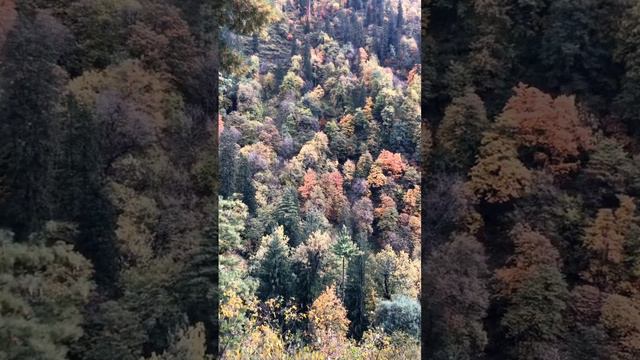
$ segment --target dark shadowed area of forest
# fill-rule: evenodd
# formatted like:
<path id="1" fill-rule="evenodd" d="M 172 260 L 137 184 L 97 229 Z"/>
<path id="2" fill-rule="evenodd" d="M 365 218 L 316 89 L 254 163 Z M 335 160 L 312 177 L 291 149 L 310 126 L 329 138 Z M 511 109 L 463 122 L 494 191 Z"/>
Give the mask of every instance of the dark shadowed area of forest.
<path id="1" fill-rule="evenodd" d="M 67 0 L 0 0 L 0 359 L 130 359 L 207 359 L 217 351 L 216 287 L 217 283 L 217 158 L 216 129 L 219 61 L 226 67 L 234 66 L 224 47 L 219 48 L 219 28 L 250 34 L 266 25 L 261 1 Z"/>
<path id="2" fill-rule="evenodd" d="M 430 359 L 637 359 L 640 355 L 640 221 L 636 204 L 640 191 L 640 63 L 640 2 L 623 0 L 432 0 L 423 2 L 422 44 L 424 113 L 422 139 L 426 156 L 423 177 L 423 282 L 424 318 L 423 353 Z"/>

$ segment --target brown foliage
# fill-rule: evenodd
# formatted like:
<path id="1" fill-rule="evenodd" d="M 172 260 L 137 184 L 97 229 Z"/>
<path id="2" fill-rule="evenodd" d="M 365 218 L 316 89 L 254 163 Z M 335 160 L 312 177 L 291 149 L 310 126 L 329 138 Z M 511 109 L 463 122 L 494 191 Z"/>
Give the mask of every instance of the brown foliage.
<path id="1" fill-rule="evenodd" d="M 133 54 L 141 58 L 144 64 L 153 70 L 171 74 L 175 77 L 180 77 L 189 72 L 192 66 L 191 62 L 197 53 L 188 25 L 181 17 L 178 9 L 170 6 L 155 5 L 145 7 L 140 20 L 131 27 L 131 31 L 128 41 L 128 45 Z"/>
<path id="2" fill-rule="evenodd" d="M 517 156 L 516 145 L 513 141 L 506 139 L 495 133 L 487 133 L 482 141 L 483 145 L 480 151 L 480 158 L 476 164 L 470 171 L 470 180 L 468 184 L 469 189 L 475 194 L 476 199 L 492 203 L 502 203 L 522 197 L 531 188 L 531 173 L 520 161 Z"/>
<path id="3" fill-rule="evenodd" d="M 614 294 L 608 296 L 603 305 L 602 309 L 601 320 L 609 335 L 608 351 L 611 360 L 627 360 L 638 359 L 640 356 L 640 310 L 638 307 L 637 302 L 632 299 L 621 295 Z"/>
<path id="4" fill-rule="evenodd" d="M 0 0 L 0 51 L 3 48 L 8 34 L 10 32 L 14 25 L 17 17 L 17 13 L 15 7 L 15 0 Z"/>
<path id="5" fill-rule="evenodd" d="M 584 244 L 591 254 L 589 268 L 584 274 L 585 279 L 605 290 L 623 286 L 620 282 L 628 278 L 630 274 L 624 263 L 627 257 L 625 247 L 637 228 L 638 219 L 635 215 L 636 206 L 632 198 L 625 196 L 619 196 L 620 206 L 616 209 L 600 209 L 592 223 L 585 229 Z"/>
<path id="6" fill-rule="evenodd" d="M 558 252 L 551 243 L 549 239 L 539 233 L 534 231 L 528 225 L 516 225 L 510 234 L 514 237 L 515 253 L 511 260 L 511 266 L 496 270 L 496 277 L 505 286 L 502 290 L 502 294 L 507 296 L 518 290 L 525 282 L 535 276 L 541 267 L 547 265 L 553 267 L 559 268 L 561 264 L 560 256 Z"/>
<path id="7" fill-rule="evenodd" d="M 581 123 L 576 106 L 574 96 L 559 96 L 554 99 L 536 88 L 525 85 L 521 83 L 514 89 L 515 94 L 507 103 L 497 122 L 497 126 L 507 133 L 512 133 L 519 146 L 526 147 L 532 151 L 534 162 L 546 166 L 554 173 L 565 173 L 574 171 L 578 168 L 579 162 L 577 158 L 582 151 L 590 149 L 593 141 L 590 129 Z"/>

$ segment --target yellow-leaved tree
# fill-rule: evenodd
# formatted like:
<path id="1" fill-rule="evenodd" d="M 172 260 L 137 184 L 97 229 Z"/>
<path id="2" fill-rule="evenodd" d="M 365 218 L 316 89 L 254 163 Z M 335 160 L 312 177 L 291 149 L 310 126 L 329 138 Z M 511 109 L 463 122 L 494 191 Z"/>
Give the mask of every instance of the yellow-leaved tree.
<path id="1" fill-rule="evenodd" d="M 637 256 L 629 251 L 631 249 L 630 244 L 640 231 L 638 218 L 635 214 L 636 206 L 632 198 L 627 196 L 619 196 L 619 207 L 615 209 L 599 209 L 595 218 L 585 229 L 584 244 L 590 254 L 589 268 L 583 273 L 583 278 L 604 291 L 625 291 L 631 286 L 630 281 L 638 276 L 638 266 Z"/>
<path id="2" fill-rule="evenodd" d="M 488 132 L 483 136 L 479 159 L 476 164 L 470 171 L 470 181 L 466 184 L 478 200 L 490 203 L 502 203 L 522 197 L 529 189 L 531 185 L 531 173 L 518 158 L 516 145 L 515 141 L 507 139 L 494 132 Z"/>
<path id="3" fill-rule="evenodd" d="M 326 288 L 313 303 L 308 314 L 312 336 L 315 336 L 317 349 L 328 358 L 336 359 L 340 358 L 348 346 L 349 342 L 347 338 L 347 333 L 350 321 L 347 318 L 347 313 L 341 301 L 336 294 L 335 286 L 333 285 Z"/>

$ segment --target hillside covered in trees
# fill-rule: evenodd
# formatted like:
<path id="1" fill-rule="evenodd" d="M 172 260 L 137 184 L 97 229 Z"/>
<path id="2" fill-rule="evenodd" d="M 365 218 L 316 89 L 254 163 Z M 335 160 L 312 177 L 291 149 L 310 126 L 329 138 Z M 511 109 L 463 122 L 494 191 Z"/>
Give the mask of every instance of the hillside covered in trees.
<path id="1" fill-rule="evenodd" d="M 229 58 L 237 65 L 220 75 L 220 185 L 219 197 L 220 260 L 220 354 L 222 359 L 417 359 L 420 355 L 420 214 L 420 100 L 422 83 L 420 61 L 420 9 L 416 0 L 274 0 L 270 25 L 252 36 L 241 36 L 231 30 L 222 34 L 227 47 L 238 51 Z"/>
<path id="2" fill-rule="evenodd" d="M 219 27 L 250 35 L 265 24 L 263 1 L 117 0 L 0 0 L 0 358 L 8 360 L 116 359 L 121 360 L 159 359 L 204 360 L 217 352 L 217 317 L 215 295 L 217 283 L 217 187 L 216 119 L 219 60 Z"/>
<path id="3" fill-rule="evenodd" d="M 424 120 L 422 138 L 425 150 L 423 235 L 424 239 L 423 297 L 425 308 L 423 348 L 428 359 L 588 359 L 625 360 L 640 359 L 640 219 L 637 207 L 640 191 L 640 94 L 639 90 L 640 2 L 623 0 L 537 0 L 525 1 L 429 0 L 423 6 L 422 40 Z"/>

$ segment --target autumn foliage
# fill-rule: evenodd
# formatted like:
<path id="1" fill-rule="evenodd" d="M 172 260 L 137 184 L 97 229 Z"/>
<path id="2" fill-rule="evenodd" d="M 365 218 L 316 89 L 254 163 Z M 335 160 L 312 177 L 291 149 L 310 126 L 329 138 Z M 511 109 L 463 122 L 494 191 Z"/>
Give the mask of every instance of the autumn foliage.
<path id="1" fill-rule="evenodd" d="M 640 62 L 640 5 L 633 1 L 459 1 L 429 1 L 424 4 L 421 31 L 423 68 L 421 107 L 427 110 L 422 126 L 422 211 L 423 294 L 429 321 L 425 324 L 424 357 L 435 360 L 456 359 L 556 360 L 598 359 L 617 360 L 638 358 L 640 341 L 638 307 L 640 296 L 640 213 L 636 205 L 640 195 Z M 399 183 L 390 173 L 372 166 L 368 182 L 374 195 Z M 406 202 L 394 197 L 399 213 L 397 223 L 405 230 L 410 210 Z M 387 120 L 395 110 L 376 100 L 373 113 Z M 393 213 L 376 204 L 376 224 L 386 224 L 379 215 Z M 388 237 L 384 240 L 396 245 L 402 241 Z"/>
<path id="2" fill-rule="evenodd" d="M 237 69 L 220 74 L 220 111 L 225 122 L 220 134 L 221 194 L 219 205 L 225 247 L 220 247 L 221 289 L 226 293 L 222 299 L 221 358 L 338 359 L 367 359 L 418 358 L 420 314 L 421 199 L 420 104 L 422 76 L 416 39 L 419 14 L 417 1 L 340 2 L 320 0 L 277 2 L 281 17 L 260 35 L 229 37 L 238 41 Z"/>
<path id="3" fill-rule="evenodd" d="M 592 143 L 591 130 L 582 124 L 575 102 L 575 97 L 569 96 L 560 96 L 555 99 L 536 88 L 520 84 L 514 89 L 514 95 L 510 98 L 496 122 L 496 127 L 507 133 L 512 133 L 519 146 L 527 148 L 534 163 L 541 166 L 548 166 L 552 172 L 560 174 L 575 171 L 579 165 L 578 157 L 583 152 L 591 149 Z"/>

